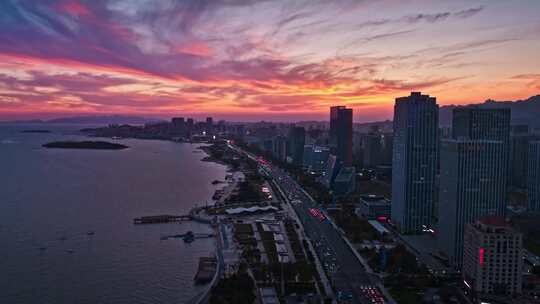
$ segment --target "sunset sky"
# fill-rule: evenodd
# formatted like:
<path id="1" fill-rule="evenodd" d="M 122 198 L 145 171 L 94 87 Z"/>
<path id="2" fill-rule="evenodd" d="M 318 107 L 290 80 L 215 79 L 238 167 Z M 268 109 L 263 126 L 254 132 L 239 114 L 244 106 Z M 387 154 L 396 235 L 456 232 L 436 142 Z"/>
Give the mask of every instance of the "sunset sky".
<path id="1" fill-rule="evenodd" d="M 48 118 L 86 114 L 129 114 L 160 117 L 213 115 L 216 119 L 289 121 L 293 120 L 326 119 L 330 105 L 346 105 L 354 108 L 356 122 L 391 119 L 394 98 L 415 90 L 436 96 L 440 105 L 480 102 L 486 99 L 509 100 L 525 98 L 540 93 L 540 1 L 481 1 L 287 0 L 281 1 L 265 0 L 64 0 L 1 0 L 0 5 L 0 119 Z"/>

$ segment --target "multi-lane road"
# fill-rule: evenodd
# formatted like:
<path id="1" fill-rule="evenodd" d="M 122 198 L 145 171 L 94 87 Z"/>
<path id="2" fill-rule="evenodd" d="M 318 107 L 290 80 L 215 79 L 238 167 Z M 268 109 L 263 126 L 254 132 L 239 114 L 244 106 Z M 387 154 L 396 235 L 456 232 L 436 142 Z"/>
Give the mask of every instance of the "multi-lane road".
<path id="1" fill-rule="evenodd" d="M 318 204 L 304 192 L 300 185 L 288 174 L 283 170 L 236 147 L 231 145 L 231 148 L 247 155 L 258 162 L 269 178 L 273 179 L 277 185 L 286 195 L 288 200 L 293 206 L 303 226 L 306 233 L 314 246 L 316 253 L 333 285 L 339 300 L 354 303 L 387 303 L 377 286 L 381 286 L 375 276 L 367 272 L 352 248 L 348 245 L 340 231 L 327 219 L 323 219 L 319 216 L 314 216 L 313 209 L 319 209 Z"/>

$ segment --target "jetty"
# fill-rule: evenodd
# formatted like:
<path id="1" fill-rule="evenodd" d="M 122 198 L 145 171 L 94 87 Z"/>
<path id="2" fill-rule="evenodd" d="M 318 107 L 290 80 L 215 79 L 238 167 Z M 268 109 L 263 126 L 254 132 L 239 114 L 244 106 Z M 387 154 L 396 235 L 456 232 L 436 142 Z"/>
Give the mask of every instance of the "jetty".
<path id="1" fill-rule="evenodd" d="M 194 233 L 190 231 L 186 232 L 188 233 L 181 234 L 167 235 L 161 236 L 161 240 L 176 239 L 182 239 L 191 238 L 195 239 L 210 238 L 214 237 L 214 233 Z"/>
<path id="2" fill-rule="evenodd" d="M 134 224 L 154 224 L 167 223 L 178 222 L 186 220 L 191 220 L 191 216 L 189 215 L 156 215 L 152 216 L 145 216 L 137 218 L 134 219 Z"/>

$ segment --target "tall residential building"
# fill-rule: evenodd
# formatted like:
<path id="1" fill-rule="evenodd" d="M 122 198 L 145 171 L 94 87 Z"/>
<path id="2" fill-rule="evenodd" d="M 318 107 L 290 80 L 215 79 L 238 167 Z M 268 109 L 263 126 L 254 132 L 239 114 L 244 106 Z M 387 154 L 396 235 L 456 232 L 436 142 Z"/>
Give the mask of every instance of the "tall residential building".
<path id="1" fill-rule="evenodd" d="M 471 289 L 473 295 L 477 295 L 481 298 L 483 294 L 510 295 L 516 295 L 521 293 L 522 289 L 522 270 L 523 264 L 522 241 L 522 234 L 516 231 L 505 222 L 504 218 L 500 217 L 488 216 L 490 217 L 484 217 L 473 223 L 468 224 L 465 229 L 463 263 L 463 275 L 464 281 L 468 288 Z"/>
<path id="2" fill-rule="evenodd" d="M 441 168 L 439 202 L 439 247 L 447 256 L 451 264 L 457 269 L 461 268 L 463 247 L 463 231 L 466 224 L 473 223 L 482 216 L 491 215 L 504 216 L 505 210 L 506 177 L 505 173 L 506 163 L 503 158 L 505 147 L 502 141 L 484 140 L 444 140 L 441 144 Z"/>
<path id="3" fill-rule="evenodd" d="M 288 154 L 292 159 L 292 163 L 297 166 L 302 166 L 303 162 L 303 156 L 305 141 L 305 129 L 302 127 L 292 125 L 289 130 L 289 134 L 288 138 L 289 144 L 289 149 Z"/>
<path id="4" fill-rule="evenodd" d="M 397 98 L 395 103 L 393 127 L 394 133 L 392 171 L 392 219 L 402 233 L 420 233 L 425 226 L 431 226 L 433 219 L 435 192 L 435 182 L 437 167 L 439 134 L 438 129 L 438 114 L 439 108 L 436 102 L 436 98 L 428 95 L 423 95 L 419 92 L 412 92 L 410 96 Z"/>
<path id="5" fill-rule="evenodd" d="M 330 112 L 330 144 L 336 156 L 338 163 L 345 167 L 352 166 L 353 130 L 353 110 L 342 106 L 337 106 L 335 107 L 331 107 Z"/>
<path id="6" fill-rule="evenodd" d="M 206 135 L 213 135 L 213 118 L 211 117 L 207 117 L 206 120 Z"/>
<path id="7" fill-rule="evenodd" d="M 527 190 L 528 188 L 528 211 L 532 213 L 540 214 L 540 141 L 534 141 L 529 144 L 528 161 Z"/>
<path id="8" fill-rule="evenodd" d="M 273 143 L 272 154 L 274 158 L 278 159 L 282 161 L 285 161 L 287 156 L 287 139 L 285 136 L 279 135 L 275 137 L 274 136 Z"/>

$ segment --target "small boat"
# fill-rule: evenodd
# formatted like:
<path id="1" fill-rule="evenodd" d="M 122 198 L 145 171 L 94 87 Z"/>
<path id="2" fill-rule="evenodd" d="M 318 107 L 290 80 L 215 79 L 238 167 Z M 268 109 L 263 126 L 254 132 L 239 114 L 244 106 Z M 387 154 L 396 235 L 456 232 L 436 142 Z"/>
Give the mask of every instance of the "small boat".
<path id="1" fill-rule="evenodd" d="M 73 254 L 75 251 L 74 250 L 70 249 L 65 251 L 68 252 L 66 253 Z"/>
<path id="2" fill-rule="evenodd" d="M 44 251 L 48 248 L 46 247 L 40 247 L 39 250 L 43 252 Z"/>
<path id="3" fill-rule="evenodd" d="M 62 236 L 58 239 L 61 241 L 63 241 L 67 240 L 67 237 L 66 236 Z"/>
<path id="4" fill-rule="evenodd" d="M 185 243 L 190 243 L 194 241 L 195 239 L 194 233 L 192 231 L 188 231 L 184 237 L 183 239 Z"/>
<path id="5" fill-rule="evenodd" d="M 95 232 L 94 231 L 90 231 L 86 233 L 88 234 L 86 235 L 91 236 L 95 234 Z"/>

